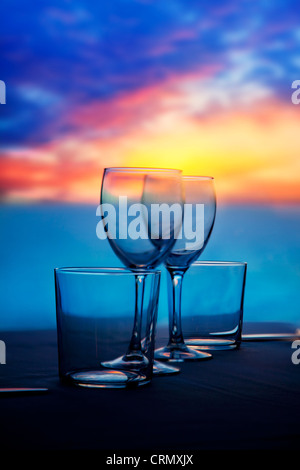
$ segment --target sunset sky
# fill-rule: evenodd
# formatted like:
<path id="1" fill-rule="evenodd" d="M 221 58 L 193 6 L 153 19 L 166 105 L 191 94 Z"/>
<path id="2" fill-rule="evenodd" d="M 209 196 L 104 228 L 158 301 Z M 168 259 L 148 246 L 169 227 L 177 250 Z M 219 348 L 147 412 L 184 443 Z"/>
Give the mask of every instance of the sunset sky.
<path id="1" fill-rule="evenodd" d="M 219 202 L 228 203 L 300 203 L 300 105 L 294 105 L 291 100 L 293 80 L 300 79 L 300 10 L 297 0 L 247 0 L 211 1 L 179 0 L 161 1 L 147 0 L 79 1 L 56 0 L 51 2 L 3 0 L 0 34 L 1 46 L 0 79 L 6 82 L 6 105 L 0 105 L 0 195 L 3 202 L 50 201 L 98 203 L 103 168 L 110 166 L 156 166 L 182 169 L 184 173 L 215 176 Z"/>

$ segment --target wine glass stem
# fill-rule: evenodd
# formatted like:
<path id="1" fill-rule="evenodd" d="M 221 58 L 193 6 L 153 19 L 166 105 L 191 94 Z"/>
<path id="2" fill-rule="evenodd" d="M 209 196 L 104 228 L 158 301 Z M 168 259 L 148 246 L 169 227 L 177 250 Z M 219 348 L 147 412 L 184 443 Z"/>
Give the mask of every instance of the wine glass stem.
<path id="1" fill-rule="evenodd" d="M 127 355 L 137 354 L 142 355 L 141 346 L 141 328 L 143 305 L 145 281 L 145 275 L 137 275 L 135 279 L 135 293 L 136 297 L 135 302 L 135 308 L 134 325 L 132 333 L 131 339 L 127 353 Z"/>
<path id="2" fill-rule="evenodd" d="M 184 341 L 182 332 L 181 319 L 181 302 L 182 286 L 183 278 L 185 271 L 172 268 L 168 268 L 169 277 L 169 281 L 172 285 L 169 291 L 169 342 L 168 346 L 183 345 Z"/>

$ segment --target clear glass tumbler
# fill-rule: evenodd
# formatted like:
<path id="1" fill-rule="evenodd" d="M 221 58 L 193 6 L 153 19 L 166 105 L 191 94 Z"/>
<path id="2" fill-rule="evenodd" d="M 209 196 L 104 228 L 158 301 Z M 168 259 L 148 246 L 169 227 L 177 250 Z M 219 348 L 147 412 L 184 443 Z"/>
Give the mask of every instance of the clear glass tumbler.
<path id="1" fill-rule="evenodd" d="M 160 279 L 160 272 L 148 270 L 135 273 L 126 268 L 55 268 L 56 305 L 59 373 L 61 381 L 80 386 L 104 388 L 121 388 L 147 384 L 151 381 L 153 369 L 153 361 Z M 117 370 L 112 367 L 107 367 L 111 360 L 124 353 L 124 348 L 128 347 L 128 339 L 133 335 L 141 341 L 145 361 L 134 361 L 126 370 Z M 133 319 L 133 312 L 142 307 L 137 305 L 136 292 L 140 276 L 144 276 L 144 292 L 141 319 L 137 325 Z"/>
<path id="2" fill-rule="evenodd" d="M 197 261 L 191 265 L 186 275 L 185 283 L 182 294 L 182 326 L 186 344 L 201 350 L 215 350 L 235 349 L 240 347 L 243 323 L 244 299 L 247 266 L 246 262 L 220 261 Z"/>

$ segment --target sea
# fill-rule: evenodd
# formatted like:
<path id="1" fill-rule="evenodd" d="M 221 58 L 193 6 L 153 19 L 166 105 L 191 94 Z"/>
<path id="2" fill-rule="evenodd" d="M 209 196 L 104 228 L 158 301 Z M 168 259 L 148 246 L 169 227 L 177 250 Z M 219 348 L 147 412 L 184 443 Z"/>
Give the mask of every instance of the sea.
<path id="1" fill-rule="evenodd" d="M 1 204 L 0 209 L 0 331 L 19 330 L 50 329 L 56 328 L 54 277 L 54 268 L 63 266 L 76 267 L 123 266 L 113 252 L 107 240 L 98 240 L 96 233 L 96 228 L 99 221 L 96 205 L 88 205 L 39 203 L 41 204 Z M 258 330 L 272 325 L 290 331 L 300 327 L 300 206 L 234 205 L 218 206 L 215 223 L 209 242 L 198 260 L 229 261 L 242 261 L 247 263 L 247 274 L 244 303 L 244 325 L 255 325 Z M 158 267 L 162 273 L 158 314 L 158 327 L 168 321 L 166 269 L 162 265 Z"/>

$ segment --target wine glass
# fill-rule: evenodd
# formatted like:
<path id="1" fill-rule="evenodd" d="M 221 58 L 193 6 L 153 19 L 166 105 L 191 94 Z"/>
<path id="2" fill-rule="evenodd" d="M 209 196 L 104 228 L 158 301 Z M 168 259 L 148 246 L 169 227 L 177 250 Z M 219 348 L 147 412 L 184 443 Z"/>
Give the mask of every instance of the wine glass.
<path id="1" fill-rule="evenodd" d="M 105 168 L 103 177 L 101 191 L 101 208 L 104 226 L 110 245 L 115 253 L 125 266 L 136 272 L 136 303 L 133 329 L 127 352 L 123 356 L 105 363 L 107 367 L 124 370 L 129 369 L 140 368 L 146 359 L 143 353 L 142 341 L 140 331 L 142 316 L 145 274 L 139 274 L 140 270 L 152 269 L 163 262 L 175 243 L 177 235 L 181 228 L 183 216 L 183 191 L 180 170 L 148 168 L 136 168 Z M 179 372 L 179 369 L 165 364 L 161 364 L 155 361 L 153 373 L 162 375 Z M 174 210 L 173 216 L 169 213 L 169 217 L 161 217 L 151 209 L 162 207 L 169 209 L 175 205 L 178 213 Z"/>
<path id="2" fill-rule="evenodd" d="M 211 354 L 197 350 L 187 346 L 184 341 L 181 323 L 181 302 L 182 284 L 185 272 L 189 269 L 189 267 L 200 255 L 203 251 L 210 237 L 214 224 L 216 212 L 216 196 L 214 182 L 214 178 L 203 176 L 183 176 L 182 179 L 185 194 L 184 215 L 182 229 L 182 236 L 177 239 L 170 253 L 166 259 L 165 264 L 168 274 L 169 326 L 169 341 L 167 345 L 155 351 L 155 359 L 178 362 L 186 360 L 198 360 L 212 358 Z"/>

